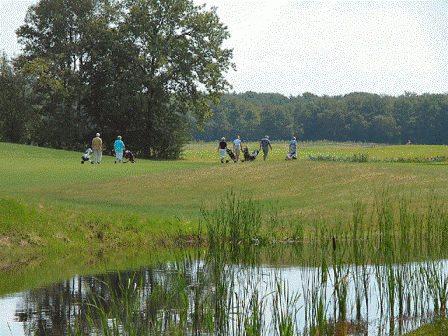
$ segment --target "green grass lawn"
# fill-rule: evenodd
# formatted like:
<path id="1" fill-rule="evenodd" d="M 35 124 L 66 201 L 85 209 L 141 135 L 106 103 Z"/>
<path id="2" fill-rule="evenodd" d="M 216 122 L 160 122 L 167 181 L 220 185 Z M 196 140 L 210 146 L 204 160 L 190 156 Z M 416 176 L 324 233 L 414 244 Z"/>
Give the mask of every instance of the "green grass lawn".
<path id="1" fill-rule="evenodd" d="M 384 146 L 317 142 L 299 144 L 299 160 L 285 161 L 287 143 L 273 143 L 273 150 L 265 162 L 260 155 L 254 162 L 220 164 L 216 143 L 194 143 L 187 146 L 184 159 L 175 161 L 142 160 L 137 157 L 137 163 L 114 164 L 114 157 L 104 156 L 101 165 L 81 164 L 82 153 L 72 152 L 5 143 L 0 143 L 0 154 L 4 159 L 0 168 L 0 198 L 16 199 L 36 207 L 35 211 L 44 212 L 53 219 L 42 219 L 40 227 L 46 235 L 56 228 L 47 223 L 65 223 L 75 216 L 85 227 L 87 222 L 109 222 L 114 237 L 131 224 L 141 228 L 149 225 L 153 235 L 192 233 L 197 224 L 201 209 L 216 206 L 231 190 L 243 198 L 250 198 L 262 204 L 267 211 L 277 211 L 282 218 L 302 220 L 310 225 L 317 221 L 324 221 L 329 226 L 340 222 L 340 218 L 350 218 L 355 201 L 370 205 L 385 189 L 391 197 L 410 197 L 414 202 L 424 205 L 432 194 L 443 203 L 448 199 L 448 163 L 378 163 L 326 162 L 307 160 L 308 155 L 319 153 L 324 155 L 349 156 L 359 153 L 368 154 L 370 158 L 382 159 L 444 156 L 447 151 L 445 146 Z M 75 235 L 81 231 L 72 231 L 67 228 L 59 236 Z M 257 148 L 259 144 L 249 143 L 249 150 Z"/>
<path id="2" fill-rule="evenodd" d="M 350 204 L 355 200 L 370 202 L 378 191 L 387 188 L 393 193 L 407 193 L 418 198 L 432 192 L 444 200 L 448 197 L 446 188 L 448 177 L 448 167 L 446 163 L 429 164 L 316 162 L 306 160 L 309 154 L 328 154 L 340 156 L 367 153 L 370 158 L 417 157 L 429 157 L 445 155 L 445 146 L 385 146 L 371 147 L 349 144 L 302 143 L 299 147 L 299 160 L 285 161 L 286 143 L 274 143 L 273 149 L 265 163 L 260 156 L 255 162 L 220 164 L 215 143 L 200 143 L 188 145 L 183 161 L 167 161 L 137 160 L 136 164 L 115 164 L 112 157 L 104 156 L 101 165 L 80 164 L 80 153 L 1 143 L 0 154 L 5 159 L 0 167 L 0 198 L 11 197 L 44 204 L 61 205 L 65 207 L 96 209 L 148 216 L 197 218 L 201 207 L 212 204 L 232 190 L 277 208 L 286 216 L 304 216 L 310 219 L 333 216 L 350 211 Z M 248 144 L 251 151 L 257 144 Z"/>

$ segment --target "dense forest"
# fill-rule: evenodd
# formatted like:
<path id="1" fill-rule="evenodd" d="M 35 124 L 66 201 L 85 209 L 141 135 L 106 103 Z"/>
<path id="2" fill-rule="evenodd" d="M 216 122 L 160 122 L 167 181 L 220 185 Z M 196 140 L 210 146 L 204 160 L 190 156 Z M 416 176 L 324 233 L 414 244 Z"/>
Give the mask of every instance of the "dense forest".
<path id="1" fill-rule="evenodd" d="M 410 140 L 415 144 L 448 144 L 448 94 L 423 94 L 405 93 L 397 97 L 360 92 L 351 93 L 341 96 L 318 96 L 311 93 L 305 93 L 296 97 L 287 97 L 277 94 L 246 92 L 241 94 L 232 93 L 224 95 L 219 104 L 210 106 L 213 114 L 207 121 L 202 131 L 195 131 L 193 135 L 196 140 L 210 141 L 219 139 L 223 136 L 231 140 L 238 135 L 245 141 L 259 140 L 265 135 L 269 135 L 271 140 L 287 140 L 294 136 L 299 140 L 306 141 L 322 140 L 387 143 L 392 144 L 403 144 Z"/>

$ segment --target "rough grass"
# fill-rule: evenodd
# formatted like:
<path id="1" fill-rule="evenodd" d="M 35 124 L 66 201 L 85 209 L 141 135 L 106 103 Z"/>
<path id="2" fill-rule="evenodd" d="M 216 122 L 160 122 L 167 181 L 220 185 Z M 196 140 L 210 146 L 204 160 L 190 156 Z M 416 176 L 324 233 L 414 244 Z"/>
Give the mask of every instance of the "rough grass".
<path id="1" fill-rule="evenodd" d="M 194 236 L 202 208 L 214 207 L 229 191 L 261 203 L 266 211 L 278 211 L 280 218 L 304 221 L 310 227 L 319 220 L 330 226 L 352 216 L 352 206 L 355 201 L 370 206 L 378 194 L 387 189 L 389 196 L 412 197 L 413 202 L 424 204 L 433 195 L 441 202 L 448 201 L 448 171 L 446 163 L 429 164 L 415 163 L 359 163 L 310 161 L 305 158 L 310 154 L 351 155 L 357 153 L 368 153 L 369 157 L 389 158 L 398 157 L 428 157 L 445 155 L 447 149 L 442 146 L 389 146 L 369 144 L 341 144 L 320 142 L 299 144 L 299 160 L 285 161 L 287 143 L 273 143 L 273 149 L 265 163 L 260 156 L 255 162 L 220 164 L 216 143 L 195 143 L 187 146 L 184 159 L 177 161 L 154 161 L 137 159 L 137 164 L 115 164 L 112 157 L 105 156 L 101 165 L 80 164 L 82 153 L 71 152 L 4 143 L 0 147 L 0 155 L 7 158 L 0 167 L 0 198 L 19 199 L 34 210 L 26 215 L 16 215 L 12 221 L 23 219 L 23 224 L 15 228 L 27 239 L 16 238 L 11 246 L 29 241 L 31 245 L 55 245 L 54 242 L 83 240 L 87 242 L 96 235 L 106 245 L 118 239 L 124 245 L 136 241 L 148 244 L 167 239 L 171 241 L 178 236 Z M 3 236 L 10 235 L 6 221 L 2 213 L 0 231 Z M 249 150 L 257 148 L 258 144 L 250 143 Z M 79 222 L 75 229 L 67 223 Z M 278 227 L 279 234 L 288 228 Z"/>
<path id="2" fill-rule="evenodd" d="M 439 336 L 448 335 L 448 320 L 445 318 L 441 318 L 433 323 L 428 325 L 423 326 L 412 332 L 406 334 L 406 335 L 411 336 Z"/>
<path id="3" fill-rule="evenodd" d="M 266 163 L 259 158 L 254 162 L 220 164 L 215 143 L 190 144 L 187 148 L 185 158 L 179 161 L 159 161 L 137 160 L 136 164 L 115 164 L 112 157 L 104 157 L 101 165 L 79 164 L 82 153 L 78 153 L 2 143 L 0 155 L 7 158 L 0 167 L 0 197 L 14 197 L 41 204 L 62 205 L 80 210 L 113 211 L 127 215 L 136 214 L 148 217 L 174 217 L 193 219 L 199 216 L 201 206 L 212 205 L 230 190 L 248 195 L 266 205 L 274 205 L 286 217 L 303 216 L 311 220 L 322 218 L 333 218 L 350 210 L 353 199 L 369 203 L 377 191 L 387 187 L 391 193 L 408 193 L 423 199 L 430 193 L 436 193 L 441 200 L 448 199 L 448 192 L 444 187 L 448 179 L 448 170 L 445 163 L 428 164 L 352 163 L 307 161 L 306 157 L 311 153 L 321 153 L 337 155 L 349 155 L 360 152 L 368 153 L 370 157 L 390 158 L 399 156 L 406 157 L 428 157 L 445 154 L 446 150 L 444 146 L 381 146 L 350 144 L 302 143 L 299 147 L 299 159 L 294 161 L 283 161 L 287 151 L 286 143 L 275 143 Z M 248 144 L 252 151 L 258 144 Z"/>

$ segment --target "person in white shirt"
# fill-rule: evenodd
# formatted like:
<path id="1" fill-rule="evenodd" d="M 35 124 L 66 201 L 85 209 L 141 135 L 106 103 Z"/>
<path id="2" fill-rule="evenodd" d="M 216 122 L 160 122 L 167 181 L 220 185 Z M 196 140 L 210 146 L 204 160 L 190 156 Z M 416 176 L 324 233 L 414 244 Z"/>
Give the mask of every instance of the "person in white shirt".
<path id="1" fill-rule="evenodd" d="M 102 159 L 102 140 L 100 137 L 100 133 L 96 133 L 96 137 L 92 140 L 92 147 L 94 156 L 94 160 L 93 163 L 96 164 L 100 164 Z"/>
<path id="2" fill-rule="evenodd" d="M 236 162 L 238 162 L 239 156 L 242 150 L 242 143 L 240 139 L 240 136 L 236 136 L 238 137 L 233 141 L 234 152 L 236 157 Z"/>

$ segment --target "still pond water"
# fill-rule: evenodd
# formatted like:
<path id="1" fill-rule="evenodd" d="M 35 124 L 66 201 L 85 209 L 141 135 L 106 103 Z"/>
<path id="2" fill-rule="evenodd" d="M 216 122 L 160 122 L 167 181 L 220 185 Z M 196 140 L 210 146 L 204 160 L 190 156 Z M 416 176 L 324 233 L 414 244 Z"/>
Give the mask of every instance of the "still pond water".
<path id="1" fill-rule="evenodd" d="M 30 289 L 21 293 L 12 293 L 0 298 L 0 335 L 103 335 L 104 326 L 117 332 L 110 335 L 150 334 L 155 335 L 171 334 L 186 335 L 245 335 L 249 334 L 276 335 L 338 335 L 402 335 L 430 321 L 435 314 L 443 313 L 448 293 L 448 267 L 446 259 L 427 255 L 418 258 L 405 251 L 390 253 L 390 246 L 381 251 L 381 258 L 377 258 L 380 249 L 372 251 L 349 246 L 333 248 L 327 245 L 285 247 L 272 249 L 251 247 L 246 250 L 219 251 L 190 250 L 168 262 L 156 263 L 125 271 L 74 277 L 65 281 L 40 288 Z"/>

